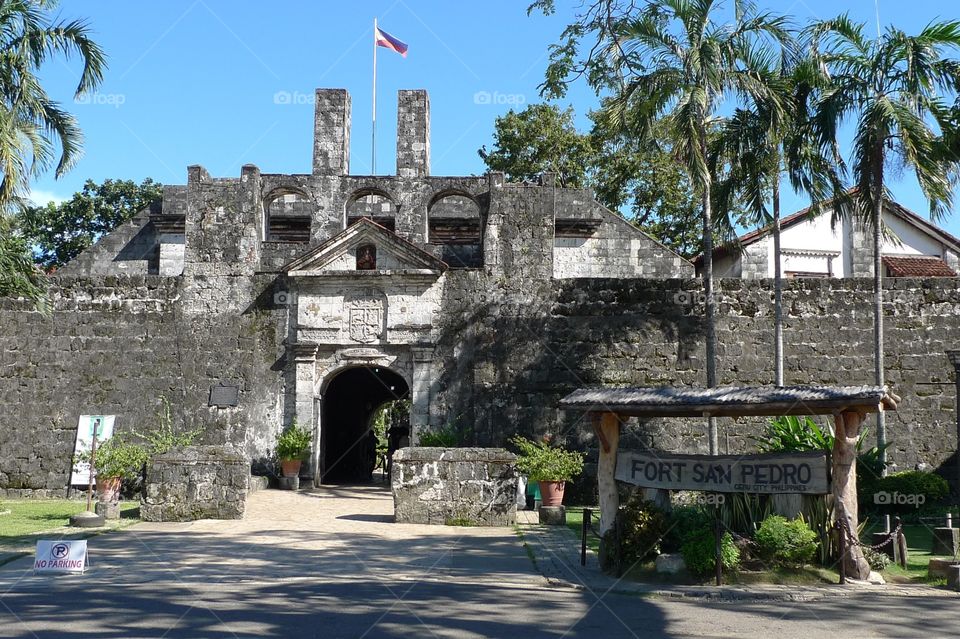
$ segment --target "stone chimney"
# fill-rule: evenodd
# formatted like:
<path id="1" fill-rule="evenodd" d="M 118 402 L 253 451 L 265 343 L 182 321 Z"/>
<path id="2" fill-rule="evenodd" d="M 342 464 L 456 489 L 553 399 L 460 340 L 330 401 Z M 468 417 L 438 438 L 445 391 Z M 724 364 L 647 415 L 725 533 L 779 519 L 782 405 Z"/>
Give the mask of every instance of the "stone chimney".
<path id="1" fill-rule="evenodd" d="M 399 90 L 398 95 L 397 143 L 397 176 L 410 178 L 429 176 L 430 150 L 429 96 L 425 90 Z"/>
<path id="2" fill-rule="evenodd" d="M 351 115 L 351 101 L 349 93 L 343 89 L 317 89 L 315 95 L 315 111 L 313 157 L 313 175 L 349 175 L 349 158 Z"/>

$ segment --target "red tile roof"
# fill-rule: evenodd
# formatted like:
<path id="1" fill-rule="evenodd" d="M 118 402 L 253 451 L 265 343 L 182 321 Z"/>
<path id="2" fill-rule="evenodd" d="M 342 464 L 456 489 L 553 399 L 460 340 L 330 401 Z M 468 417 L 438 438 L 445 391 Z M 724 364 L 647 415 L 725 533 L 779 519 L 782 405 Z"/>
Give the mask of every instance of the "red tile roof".
<path id="1" fill-rule="evenodd" d="M 887 268 L 891 276 L 896 277 L 956 277 L 957 275 L 941 258 L 924 256 L 906 257 L 882 256 L 882 262 Z"/>

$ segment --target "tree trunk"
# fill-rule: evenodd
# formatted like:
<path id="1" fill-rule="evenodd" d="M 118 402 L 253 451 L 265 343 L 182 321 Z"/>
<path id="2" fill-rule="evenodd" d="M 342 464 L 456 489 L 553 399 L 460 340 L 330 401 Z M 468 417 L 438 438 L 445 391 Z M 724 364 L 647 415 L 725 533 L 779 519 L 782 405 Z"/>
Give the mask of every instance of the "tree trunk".
<path id="1" fill-rule="evenodd" d="M 616 461 L 620 430 L 618 416 L 613 413 L 604 413 L 600 416 L 597 428 L 601 446 L 600 447 L 597 474 L 600 511 L 601 516 L 600 531 L 601 536 L 613 527 L 619 504 L 619 497 L 615 477 Z"/>
<path id="2" fill-rule="evenodd" d="M 835 416 L 835 439 L 832 457 L 832 493 L 834 497 L 835 516 L 838 521 L 845 520 L 845 527 L 855 537 L 857 533 L 858 523 L 858 505 L 856 483 L 856 447 L 861 425 L 865 418 L 864 414 L 851 411 L 846 411 Z M 851 543 L 845 543 L 846 553 L 841 559 L 844 563 L 847 577 L 862 580 L 869 578 L 870 569 L 859 546 Z"/>
<path id="3" fill-rule="evenodd" d="M 885 386 L 884 359 L 883 277 L 882 255 L 883 201 L 883 152 L 881 147 L 874 158 L 873 185 L 875 194 L 872 213 L 873 221 L 874 295 L 874 332 L 875 382 L 877 386 Z M 885 413 L 879 410 L 876 420 L 877 433 L 876 438 L 879 450 L 882 474 L 886 475 L 886 436 Z"/>
<path id="4" fill-rule="evenodd" d="M 774 339 L 775 361 L 775 386 L 784 386 L 783 319 L 782 294 L 783 289 L 781 259 L 780 197 L 779 188 L 779 169 L 773 183 L 773 232 L 774 254 L 774 310 L 775 332 Z"/>
<path id="5" fill-rule="evenodd" d="M 716 342 L 715 305 L 713 275 L 713 230 L 711 196 L 711 178 L 708 174 L 703 187 L 703 276 L 705 303 L 705 338 L 707 387 L 712 388 L 717 385 L 716 374 Z M 708 423 L 709 454 L 714 455 L 719 454 L 717 425 L 715 417 L 709 416 Z M 704 128 L 700 133 L 700 140 L 701 150 L 705 159 L 707 154 L 706 132 Z"/>

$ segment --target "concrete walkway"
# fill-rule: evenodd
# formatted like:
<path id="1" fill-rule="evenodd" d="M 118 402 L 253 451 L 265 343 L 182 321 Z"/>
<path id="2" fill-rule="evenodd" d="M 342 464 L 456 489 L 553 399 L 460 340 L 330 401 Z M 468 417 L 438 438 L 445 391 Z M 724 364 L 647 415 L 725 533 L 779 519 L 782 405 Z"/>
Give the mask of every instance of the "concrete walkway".
<path id="1" fill-rule="evenodd" d="M 933 591 L 921 596 L 877 596 L 882 590 L 850 591 L 847 596 L 800 601 L 781 601 L 708 599 L 674 587 L 666 597 L 599 574 L 593 557 L 586 571 L 578 568 L 575 537 L 569 529 L 528 524 L 515 528 L 465 528 L 393 524 L 391 496 L 384 485 L 293 492 L 263 491 L 251 495 L 245 520 L 137 525 L 90 539 L 91 572 L 82 576 L 33 576 L 30 557 L 0 567 L 0 638 L 65 639 L 152 637 L 323 637 L 580 637 L 727 637 L 775 635 L 780 639 L 808 639 L 821 636 L 937 636 L 954 634 L 960 619 L 955 593 Z"/>
<path id="2" fill-rule="evenodd" d="M 377 484 L 296 491 L 263 490 L 250 495 L 244 520 L 203 520 L 191 522 L 141 523 L 126 529 L 123 533 L 98 535 L 89 541 L 91 570 L 85 581 L 108 580 L 133 571 L 141 581 L 171 578 L 191 582 L 309 579 L 364 575 L 394 579 L 449 579 L 544 584 L 512 528 L 469 528 L 400 524 L 393 524 L 392 499 L 388 488 Z M 50 577 L 18 574 L 21 584 L 49 581 Z M 10 563 L 8 572 L 29 568 L 32 557 Z"/>

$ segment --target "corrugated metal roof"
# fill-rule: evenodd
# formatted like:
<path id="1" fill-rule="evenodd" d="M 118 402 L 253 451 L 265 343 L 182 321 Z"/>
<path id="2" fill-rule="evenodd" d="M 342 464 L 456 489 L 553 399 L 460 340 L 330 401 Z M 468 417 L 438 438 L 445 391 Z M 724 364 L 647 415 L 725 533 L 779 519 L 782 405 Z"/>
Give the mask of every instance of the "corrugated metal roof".
<path id="1" fill-rule="evenodd" d="M 882 409 L 895 410 L 899 399 L 882 386 L 775 386 L 721 387 L 712 388 L 663 386 L 659 387 L 624 387 L 584 388 L 573 392 L 560 401 L 561 408 L 635 415 L 658 416 L 697 416 L 705 413 L 730 416 L 828 414 L 843 408 L 855 408 L 870 412 Z"/>

